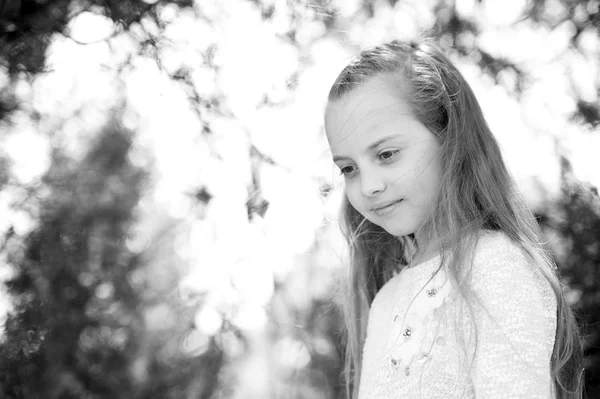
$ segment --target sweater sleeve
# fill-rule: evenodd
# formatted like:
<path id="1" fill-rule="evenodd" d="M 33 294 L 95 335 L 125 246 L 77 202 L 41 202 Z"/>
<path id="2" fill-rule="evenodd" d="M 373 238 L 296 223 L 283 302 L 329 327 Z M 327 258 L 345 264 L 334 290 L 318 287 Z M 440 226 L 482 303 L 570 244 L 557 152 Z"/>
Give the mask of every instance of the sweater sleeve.
<path id="1" fill-rule="evenodd" d="M 553 348 L 556 312 L 556 303 L 553 296 L 549 296 L 549 285 L 531 265 L 522 252 L 506 238 L 498 241 L 480 243 L 474 259 L 471 278 L 472 288 L 479 299 L 472 304 L 472 313 L 476 334 L 476 338 L 470 347 L 475 348 L 471 376 L 476 398 L 480 399 L 495 398 L 552 398 L 550 367 L 550 360 Z"/>

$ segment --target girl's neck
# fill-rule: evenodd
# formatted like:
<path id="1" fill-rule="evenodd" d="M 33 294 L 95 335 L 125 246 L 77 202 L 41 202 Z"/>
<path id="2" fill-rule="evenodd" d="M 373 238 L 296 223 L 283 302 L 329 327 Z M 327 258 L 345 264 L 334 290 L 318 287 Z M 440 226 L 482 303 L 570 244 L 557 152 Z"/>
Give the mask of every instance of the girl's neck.
<path id="1" fill-rule="evenodd" d="M 426 262 L 434 258 L 438 255 L 438 251 L 433 249 L 431 250 L 426 250 L 422 252 L 419 249 L 411 259 L 410 263 L 410 267 L 413 267 Z"/>
<path id="2" fill-rule="evenodd" d="M 429 234 L 418 234 L 415 236 L 417 245 L 417 250 L 411 258 L 410 263 L 411 267 L 418 265 L 432 259 L 438 255 L 439 251 L 436 241 L 431 239 Z"/>

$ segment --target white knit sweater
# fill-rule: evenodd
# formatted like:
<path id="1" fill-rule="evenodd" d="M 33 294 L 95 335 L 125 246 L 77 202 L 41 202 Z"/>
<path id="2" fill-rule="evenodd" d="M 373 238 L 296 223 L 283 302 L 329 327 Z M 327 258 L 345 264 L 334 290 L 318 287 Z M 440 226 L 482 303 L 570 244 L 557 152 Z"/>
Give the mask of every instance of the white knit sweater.
<path id="1" fill-rule="evenodd" d="M 502 233 L 485 232 L 480 238 L 476 248 L 470 284 L 481 301 L 472 305 L 472 314 L 447 278 L 447 273 L 442 269 L 431 279 L 432 274 L 439 268 L 440 256 L 413 267 L 403 270 L 386 283 L 375 297 L 370 309 L 366 340 L 363 349 L 363 362 L 359 393 L 359 399 L 424 398 L 553 398 L 550 371 L 550 360 L 553 350 L 556 325 L 556 301 L 552 289 L 518 247 Z"/>

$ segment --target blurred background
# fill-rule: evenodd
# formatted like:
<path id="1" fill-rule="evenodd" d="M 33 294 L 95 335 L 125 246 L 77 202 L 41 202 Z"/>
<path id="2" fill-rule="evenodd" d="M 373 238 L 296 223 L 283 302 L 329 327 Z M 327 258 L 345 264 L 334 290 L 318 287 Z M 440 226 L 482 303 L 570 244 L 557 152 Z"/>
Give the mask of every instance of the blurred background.
<path id="1" fill-rule="evenodd" d="M 362 48 L 395 38 L 408 39 L 424 34 L 436 36 L 471 84 L 502 147 L 510 169 L 544 228 L 547 244 L 557 262 L 569 302 L 577 311 L 585 337 L 586 397 L 600 399 L 600 167 L 600 0 L 305 0 L 0 0 L 0 335 L 0 398 L 341 398 L 341 319 L 337 303 L 339 280 L 345 270 L 345 248 L 336 222 L 342 184 L 330 161 L 321 119 L 327 93 L 339 70 Z"/>

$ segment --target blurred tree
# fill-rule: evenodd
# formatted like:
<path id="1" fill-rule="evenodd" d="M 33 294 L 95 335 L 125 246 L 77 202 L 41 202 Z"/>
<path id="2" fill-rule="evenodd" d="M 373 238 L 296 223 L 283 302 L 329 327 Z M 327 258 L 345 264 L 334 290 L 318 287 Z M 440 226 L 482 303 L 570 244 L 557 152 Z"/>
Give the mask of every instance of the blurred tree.
<path id="1" fill-rule="evenodd" d="M 57 150 L 53 155 L 53 162 L 42 183 L 45 196 L 37 204 L 40 226 L 22 240 L 11 234 L 5 236 L 9 265 L 14 268 L 15 277 L 7 283 L 16 306 L 6 322 L 5 340 L 0 349 L 0 396 L 8 398 L 181 398 L 193 391 L 198 398 L 209 397 L 215 387 L 214 383 L 223 355 L 214 349 L 197 358 L 183 359 L 174 355 L 164 356 L 161 350 L 165 343 L 150 338 L 145 318 L 148 307 L 135 276 L 143 265 L 143 253 L 130 251 L 128 244 L 135 219 L 134 208 L 145 188 L 146 172 L 130 163 L 128 156 L 133 135 L 117 121 L 111 121 L 97 136 L 83 160 L 76 162 L 65 157 Z M 176 344 L 182 338 L 181 334 L 175 334 Z"/>
<path id="2" fill-rule="evenodd" d="M 39 73 L 45 70 L 45 54 L 53 34 L 69 35 L 68 23 L 82 12 L 91 11 L 108 17 L 116 23 L 115 34 L 127 29 L 134 23 L 139 23 L 143 17 L 149 16 L 158 21 L 155 11 L 157 6 L 172 3 L 184 8 L 192 5 L 192 0 L 165 0 L 148 2 L 137 0 L 106 1 L 84 0 L 1 0 L 0 5 L 0 59 L 11 75 L 23 72 L 34 74 Z"/>
<path id="3" fill-rule="evenodd" d="M 439 37 L 447 35 L 449 43 L 462 55 L 477 60 L 481 69 L 493 77 L 497 83 L 501 82 L 500 78 L 502 71 L 511 71 L 516 77 L 515 88 L 509 87 L 515 96 L 519 96 L 522 92 L 529 79 L 528 73 L 522 69 L 518 63 L 506 57 L 494 55 L 481 46 L 475 38 L 480 34 L 484 26 L 476 17 L 465 17 L 457 11 L 456 2 L 442 0 L 437 2 L 436 11 L 436 23 L 432 30 L 433 35 Z M 585 54 L 585 44 L 581 41 L 583 32 L 592 36 L 600 36 L 600 13 L 598 1 L 592 0 L 561 0 L 557 1 L 547 0 L 535 0 L 529 2 L 518 22 L 528 21 L 536 25 L 547 27 L 551 31 L 564 27 L 566 23 L 570 29 L 569 40 L 570 45 L 580 53 Z M 598 100 L 591 102 L 581 97 L 581 93 L 574 87 L 577 97 L 577 107 L 572 119 L 595 126 L 600 123 L 600 104 Z M 598 90 L 599 82 L 585 82 L 591 84 Z M 488 2 L 484 0 L 478 0 L 479 4 Z"/>
<path id="4" fill-rule="evenodd" d="M 600 330 L 600 309 L 599 305 L 600 291 L 600 228 L 600 197 L 596 188 L 578 182 L 573 176 L 571 166 L 567 159 L 562 158 L 563 195 L 561 200 L 539 213 L 539 219 L 548 236 L 554 238 L 548 241 L 553 252 L 562 278 L 568 285 L 567 297 L 579 316 L 585 341 L 585 369 L 586 397 L 591 398 L 600 397 Z"/>
<path id="5" fill-rule="evenodd" d="M 7 320 L 6 341 L 2 347 L 2 388 L 4 397 L 49 398 L 88 397 L 131 397 L 132 387 L 128 369 L 130 360 L 138 349 L 137 339 L 143 326 L 136 296 L 127 276 L 138 268 L 138 257 L 128 251 L 123 239 L 132 220 L 132 211 L 143 187 L 144 172 L 133 166 L 127 160 L 132 134 L 112 123 L 99 133 L 94 144 L 80 165 L 70 160 L 57 151 L 53 155 L 53 163 L 42 183 L 49 196 L 39 199 L 40 225 L 9 253 L 9 264 L 15 269 L 16 277 L 7 283 L 15 301 L 15 312 Z"/>

